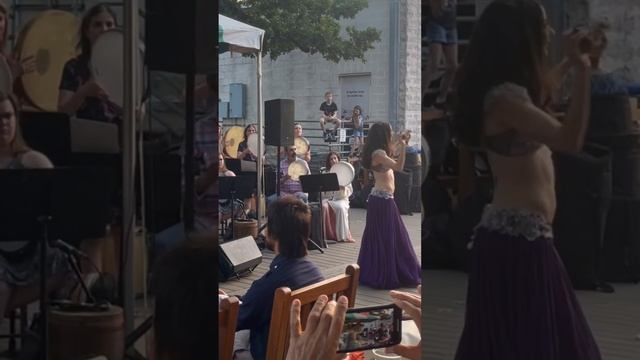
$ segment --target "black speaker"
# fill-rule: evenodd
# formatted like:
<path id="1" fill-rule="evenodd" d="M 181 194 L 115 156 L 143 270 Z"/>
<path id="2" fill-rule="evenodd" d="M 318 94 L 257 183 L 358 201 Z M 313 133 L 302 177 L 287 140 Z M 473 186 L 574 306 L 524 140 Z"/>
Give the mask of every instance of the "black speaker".
<path id="1" fill-rule="evenodd" d="M 294 101 L 289 99 L 273 99 L 265 102 L 265 144 L 276 146 L 289 146 L 294 144 L 294 133 L 293 129 L 294 119 Z"/>
<path id="2" fill-rule="evenodd" d="M 232 277 L 236 277 L 253 270 L 262 262 L 262 254 L 252 236 L 246 237 L 220 244 L 219 261 L 219 280 L 225 281 Z"/>
<path id="3" fill-rule="evenodd" d="M 217 2 L 210 0 L 183 0 L 178 7 L 175 1 L 169 0 L 155 0 L 146 2 L 146 48 L 145 53 L 146 63 L 150 70 L 154 70 L 178 73 L 217 73 L 217 59 L 216 48 L 218 31 L 216 27 Z M 175 27 L 170 24 L 180 24 Z"/>

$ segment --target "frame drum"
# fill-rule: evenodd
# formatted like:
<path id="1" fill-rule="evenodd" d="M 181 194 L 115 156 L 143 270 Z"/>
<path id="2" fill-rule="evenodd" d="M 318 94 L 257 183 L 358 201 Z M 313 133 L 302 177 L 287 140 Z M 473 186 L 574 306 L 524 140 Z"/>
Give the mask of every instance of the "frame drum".
<path id="1" fill-rule="evenodd" d="M 291 179 L 295 181 L 299 181 L 300 176 L 308 175 L 307 167 L 305 165 L 305 161 L 300 159 L 297 159 L 289 165 L 288 170 L 288 174 L 291 178 Z"/>
<path id="2" fill-rule="evenodd" d="M 247 146 L 254 154 L 258 154 L 258 135 L 257 133 L 253 133 L 249 135 L 247 142 Z"/>
<path id="3" fill-rule="evenodd" d="M 355 170 L 353 166 L 349 163 L 344 161 L 341 161 L 331 167 L 330 173 L 336 173 L 338 178 L 338 182 L 340 186 L 347 186 L 352 183 L 355 176 Z"/>
<path id="4" fill-rule="evenodd" d="M 227 130 L 223 138 L 224 148 L 227 154 L 232 158 L 236 159 L 238 154 L 238 147 L 239 143 L 243 141 L 244 135 L 244 128 L 240 126 L 233 126 Z"/>
<path id="5" fill-rule="evenodd" d="M 36 64 L 36 69 L 33 73 L 24 74 L 20 79 L 23 94 L 30 104 L 41 110 L 53 112 L 57 112 L 59 87 L 65 63 L 77 54 L 76 46 L 79 21 L 72 13 L 58 10 L 46 10 L 27 23 L 19 36 L 17 46 L 17 53 L 20 60 L 33 56 Z"/>
<path id="6" fill-rule="evenodd" d="M 112 29 L 100 35 L 93 46 L 91 55 L 90 66 L 91 72 L 96 81 L 107 93 L 111 102 L 122 108 L 124 105 L 123 93 L 124 87 L 124 37 L 123 32 L 119 29 Z M 133 73 L 137 75 L 137 89 L 136 94 L 138 97 L 135 102 L 137 104 L 141 101 L 143 85 L 143 56 L 141 51 L 136 62 L 136 68 Z"/>
<path id="7" fill-rule="evenodd" d="M 295 137 L 294 142 L 295 147 L 296 145 L 296 154 L 300 156 L 304 155 L 308 152 L 309 148 L 309 140 L 303 137 Z"/>
<path id="8" fill-rule="evenodd" d="M 11 69 L 6 60 L 3 56 L 0 56 L 0 90 L 4 92 L 5 94 L 9 94 L 13 92 L 13 77 Z"/>

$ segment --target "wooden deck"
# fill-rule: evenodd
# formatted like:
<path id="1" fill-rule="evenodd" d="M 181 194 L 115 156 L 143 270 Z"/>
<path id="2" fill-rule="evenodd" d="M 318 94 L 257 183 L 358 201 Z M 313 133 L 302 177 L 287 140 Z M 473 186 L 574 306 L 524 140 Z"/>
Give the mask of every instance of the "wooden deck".
<path id="1" fill-rule="evenodd" d="M 606 294 L 589 291 L 577 291 L 579 301 L 590 324 L 601 351 L 603 360 L 640 360 L 640 285 L 628 284 L 614 284 L 616 292 L 612 294 Z M 467 275 L 461 272 L 428 270 L 423 272 L 423 326 L 422 330 L 423 346 L 422 360 L 448 360 L 454 358 L 456 348 L 463 325 L 467 279 Z"/>
<path id="2" fill-rule="evenodd" d="M 356 263 L 359 250 L 361 237 L 364 229 L 366 213 L 365 209 L 350 209 L 350 227 L 356 243 L 331 243 L 322 255 L 318 250 L 310 251 L 309 257 L 321 270 L 325 277 L 331 277 L 343 273 L 348 264 Z M 267 271 L 274 256 L 273 252 L 266 250 L 263 253 L 263 261 L 254 271 L 251 275 L 240 279 L 235 279 L 219 283 L 219 288 L 230 294 L 244 294 L 252 282 L 260 277 Z M 378 290 L 359 285 L 356 301 L 357 307 L 387 304 L 392 302 L 387 290 Z M 401 216 L 409 232 L 416 254 L 420 255 L 420 230 L 421 216 L 418 212 L 410 216 Z M 407 288 L 398 290 L 412 291 L 416 290 Z"/>

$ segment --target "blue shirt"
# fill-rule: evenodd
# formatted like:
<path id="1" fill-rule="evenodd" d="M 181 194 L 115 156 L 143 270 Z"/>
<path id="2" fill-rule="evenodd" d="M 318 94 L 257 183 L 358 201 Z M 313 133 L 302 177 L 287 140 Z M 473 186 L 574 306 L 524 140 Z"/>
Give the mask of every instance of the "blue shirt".
<path id="1" fill-rule="evenodd" d="M 270 321 L 275 290 L 280 287 L 288 287 L 295 290 L 321 281 L 325 279 L 316 265 L 306 258 L 289 259 L 279 255 L 271 263 L 269 271 L 259 279 L 253 282 L 245 295 L 241 297 L 242 305 L 240 305 L 237 326 L 237 330 L 249 329 L 251 353 L 254 360 L 265 359 L 268 340 Z"/>

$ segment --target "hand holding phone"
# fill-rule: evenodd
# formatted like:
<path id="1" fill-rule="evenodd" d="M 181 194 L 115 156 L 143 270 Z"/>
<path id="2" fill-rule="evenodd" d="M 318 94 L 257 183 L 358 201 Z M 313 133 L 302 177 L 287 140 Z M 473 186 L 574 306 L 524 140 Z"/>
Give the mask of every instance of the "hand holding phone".
<path id="1" fill-rule="evenodd" d="M 307 360 L 343 359 L 343 355 L 336 354 L 336 350 L 338 346 L 339 335 L 341 334 L 345 316 L 349 302 L 345 296 L 341 296 L 337 302 L 333 301 L 328 301 L 327 295 L 321 295 L 316 302 L 308 317 L 306 327 L 303 332 L 300 319 L 301 304 L 298 299 L 294 300 L 291 307 L 290 320 L 290 342 L 286 360 L 309 359 Z"/>
<path id="2" fill-rule="evenodd" d="M 421 322 L 422 318 L 421 309 L 421 286 L 418 286 L 416 294 L 406 292 L 392 291 L 390 292 L 390 296 L 394 299 L 394 303 L 407 313 L 415 323 L 419 331 L 421 332 Z M 409 359 L 421 359 L 421 342 L 416 345 L 411 346 L 405 345 L 397 345 L 392 348 L 392 351 L 397 354 Z"/>
<path id="3" fill-rule="evenodd" d="M 391 347 L 400 343 L 402 331 L 402 310 L 395 304 L 388 305 L 349 309 L 345 318 L 345 322 L 340 339 L 340 344 L 338 348 L 338 353 L 344 353 L 370 349 Z"/>

